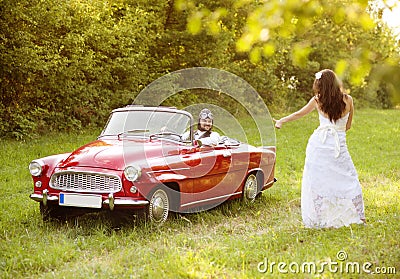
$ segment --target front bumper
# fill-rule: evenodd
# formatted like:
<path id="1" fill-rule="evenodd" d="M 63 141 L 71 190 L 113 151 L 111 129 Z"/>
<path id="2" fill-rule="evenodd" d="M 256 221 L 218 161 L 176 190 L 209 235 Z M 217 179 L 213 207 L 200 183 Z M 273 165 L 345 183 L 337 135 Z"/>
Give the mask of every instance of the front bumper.
<path id="1" fill-rule="evenodd" d="M 132 199 L 113 197 L 115 196 L 111 193 L 110 192 L 107 199 L 102 202 L 102 204 L 108 206 L 110 210 L 114 210 L 115 207 L 140 207 L 145 206 L 149 204 L 149 202 L 145 200 L 132 200 Z M 48 194 L 48 190 L 43 190 L 42 194 L 33 193 L 30 196 L 31 199 L 38 202 L 42 202 L 45 205 L 47 205 L 48 201 L 58 201 L 59 197 L 55 195 L 50 195 Z"/>

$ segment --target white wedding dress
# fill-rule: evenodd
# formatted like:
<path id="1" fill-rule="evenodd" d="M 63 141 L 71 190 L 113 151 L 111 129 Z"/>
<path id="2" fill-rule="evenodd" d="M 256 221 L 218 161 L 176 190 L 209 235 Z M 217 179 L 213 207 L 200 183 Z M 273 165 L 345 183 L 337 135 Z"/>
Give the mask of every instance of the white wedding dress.
<path id="1" fill-rule="evenodd" d="M 356 170 L 347 148 L 345 131 L 349 113 L 344 116 L 333 123 L 319 112 L 320 125 L 311 136 L 307 146 L 305 163 L 302 182 L 301 203 L 302 218 L 305 226 L 309 228 L 325 228 L 332 227 L 336 228 L 349 225 L 353 223 L 364 223 L 361 219 L 365 219 L 362 192 Z"/>

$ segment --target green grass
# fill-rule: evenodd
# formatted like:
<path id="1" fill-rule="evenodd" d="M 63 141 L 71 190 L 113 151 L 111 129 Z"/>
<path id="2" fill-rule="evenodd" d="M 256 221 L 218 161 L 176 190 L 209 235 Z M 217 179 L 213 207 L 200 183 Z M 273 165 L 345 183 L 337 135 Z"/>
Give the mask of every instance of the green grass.
<path id="1" fill-rule="evenodd" d="M 162 227 L 157 227 L 145 222 L 125 224 L 118 230 L 112 229 L 112 223 L 106 214 L 90 214 L 63 223 L 42 221 L 37 203 L 28 199 L 33 187 L 27 166 L 32 159 L 56 153 L 67 152 L 96 137 L 96 131 L 81 134 L 50 134 L 38 139 L 22 142 L 1 140 L 0 193 L 0 278 L 242 278 L 365 278 L 367 274 L 331 272 L 326 268 L 323 274 L 294 273 L 280 274 L 275 264 L 273 272 L 260 273 L 256 268 L 261 261 L 292 263 L 314 262 L 318 265 L 324 262 L 337 261 L 337 253 L 342 250 L 347 252 L 348 258 L 345 262 L 371 262 L 374 267 L 395 267 L 397 274 L 375 276 L 379 278 L 398 278 L 400 273 L 400 245 L 399 241 L 400 223 L 400 153 L 399 148 L 400 110 L 361 110 L 356 112 L 352 129 L 348 133 L 348 145 L 362 185 L 368 226 L 355 225 L 338 229 L 307 229 L 302 226 L 300 208 L 300 192 L 302 171 L 308 138 L 317 125 L 317 116 L 314 114 L 296 122 L 289 123 L 277 132 L 277 157 L 276 176 L 279 181 L 252 205 L 244 205 L 239 202 L 228 203 L 206 212 L 177 216 Z"/>

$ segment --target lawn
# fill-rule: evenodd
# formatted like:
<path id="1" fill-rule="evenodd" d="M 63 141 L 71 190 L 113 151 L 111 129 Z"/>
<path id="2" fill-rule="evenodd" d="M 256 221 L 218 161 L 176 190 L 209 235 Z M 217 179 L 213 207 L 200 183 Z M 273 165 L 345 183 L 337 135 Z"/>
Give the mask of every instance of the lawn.
<path id="1" fill-rule="evenodd" d="M 300 201 L 301 177 L 308 137 L 317 126 L 317 115 L 313 114 L 296 122 L 289 123 L 276 133 L 277 145 L 277 158 L 276 175 L 278 182 L 253 204 L 231 202 L 206 212 L 177 216 L 160 228 L 145 222 L 124 223 L 116 229 L 108 214 L 91 214 L 63 222 L 42 222 L 37 204 L 28 198 L 33 186 L 27 166 L 32 159 L 56 153 L 67 152 L 96 137 L 98 130 L 80 134 L 49 134 L 40 138 L 23 142 L 0 140 L 2 147 L 0 173 L 0 278 L 225 278 L 365 278 L 369 272 L 386 273 L 374 276 L 380 278 L 400 278 L 400 243 L 398 235 L 400 231 L 400 153 L 399 149 L 400 129 L 400 110 L 358 110 L 355 115 L 352 129 L 348 133 L 347 142 L 363 188 L 367 226 L 355 225 L 338 229 L 306 229 L 301 222 Z"/>

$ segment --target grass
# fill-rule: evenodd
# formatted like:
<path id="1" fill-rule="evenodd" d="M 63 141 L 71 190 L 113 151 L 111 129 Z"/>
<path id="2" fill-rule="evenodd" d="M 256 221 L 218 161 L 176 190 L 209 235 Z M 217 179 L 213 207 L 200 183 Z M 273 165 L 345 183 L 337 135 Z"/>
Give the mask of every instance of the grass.
<path id="1" fill-rule="evenodd" d="M 245 205 L 239 202 L 231 202 L 206 212 L 177 216 L 162 227 L 157 227 L 145 222 L 125 224 L 116 230 L 107 214 L 91 214 L 64 222 L 42 222 L 37 203 L 28 199 L 33 187 L 27 166 L 32 159 L 56 153 L 67 152 L 96 137 L 97 131 L 92 131 L 82 134 L 50 134 L 38 139 L 24 142 L 1 140 L 0 193 L 0 278 L 243 278 L 364 278 L 368 273 L 330 272 L 328 267 L 321 273 L 291 273 L 288 266 L 282 267 L 288 274 L 279 273 L 277 263 L 264 273 L 259 272 L 258 268 L 270 267 L 272 262 L 291 264 L 292 268 L 307 262 L 313 262 L 319 267 L 325 262 L 335 261 L 343 264 L 349 262 L 365 263 L 371 262 L 373 271 L 376 267 L 387 268 L 394 267 L 397 274 L 384 274 L 374 276 L 380 278 L 398 278 L 400 273 L 400 246 L 398 235 L 400 228 L 399 207 L 400 193 L 400 156 L 398 147 L 400 124 L 400 110 L 361 110 L 356 112 L 353 127 L 348 133 L 348 145 L 362 185 L 368 226 L 355 225 L 338 229 L 307 229 L 302 226 L 300 208 L 300 186 L 306 146 L 308 138 L 317 125 L 317 118 L 314 114 L 296 122 L 289 123 L 277 132 L 277 157 L 276 175 L 278 182 L 253 204 Z M 337 258 L 338 251 L 345 251 L 348 256 L 346 261 L 340 262 Z"/>

